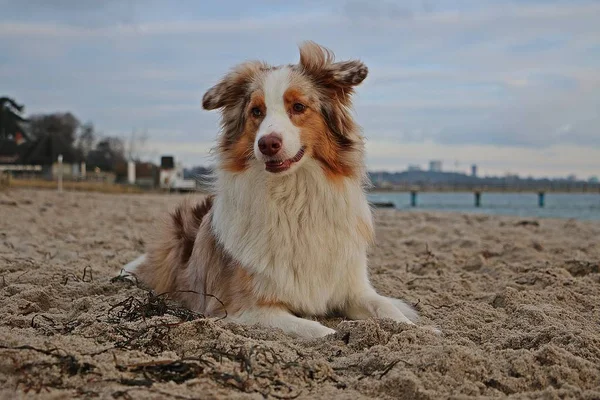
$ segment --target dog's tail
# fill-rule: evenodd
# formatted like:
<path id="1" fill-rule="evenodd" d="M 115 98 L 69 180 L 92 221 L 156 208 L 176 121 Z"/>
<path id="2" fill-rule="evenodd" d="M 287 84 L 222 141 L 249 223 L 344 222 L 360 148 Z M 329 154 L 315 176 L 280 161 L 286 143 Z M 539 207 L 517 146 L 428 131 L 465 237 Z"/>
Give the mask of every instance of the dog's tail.
<path id="1" fill-rule="evenodd" d="M 163 293 L 173 291 L 176 285 L 176 279 L 180 271 L 186 267 L 191 256 L 198 231 L 201 223 L 206 215 L 212 208 L 212 197 L 207 197 L 203 201 L 197 202 L 190 198 L 182 202 L 157 228 L 149 241 L 147 253 L 127 264 L 124 268 L 125 272 L 134 275 L 142 282 L 158 293 Z"/>

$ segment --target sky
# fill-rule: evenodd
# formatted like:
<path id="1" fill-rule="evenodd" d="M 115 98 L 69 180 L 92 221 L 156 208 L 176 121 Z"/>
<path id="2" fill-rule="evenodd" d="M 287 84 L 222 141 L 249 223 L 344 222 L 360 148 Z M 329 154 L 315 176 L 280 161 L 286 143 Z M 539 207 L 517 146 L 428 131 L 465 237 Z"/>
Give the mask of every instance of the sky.
<path id="1" fill-rule="evenodd" d="M 442 159 L 444 171 L 468 171 L 476 163 L 482 175 L 520 174 L 524 176 L 557 177 L 574 174 L 583 180 L 600 172 L 600 0 L 427 0 L 385 1 L 369 0 L 289 1 L 263 0 L 243 1 L 73 0 L 0 0 L 0 95 L 8 95 L 25 104 L 27 114 L 70 111 L 83 121 L 91 121 L 102 134 L 128 137 L 134 132 L 146 132 L 145 156 L 157 162 L 161 154 L 171 154 L 186 166 L 208 164 L 218 131 L 218 113 L 201 109 L 202 95 L 236 64 L 254 58 L 276 65 L 298 62 L 298 43 L 310 39 L 333 50 L 339 59 L 359 58 L 369 66 L 369 76 L 356 91 L 354 113 L 367 139 L 367 164 L 370 170 L 404 170 L 409 165 L 427 166 L 429 160 Z"/>

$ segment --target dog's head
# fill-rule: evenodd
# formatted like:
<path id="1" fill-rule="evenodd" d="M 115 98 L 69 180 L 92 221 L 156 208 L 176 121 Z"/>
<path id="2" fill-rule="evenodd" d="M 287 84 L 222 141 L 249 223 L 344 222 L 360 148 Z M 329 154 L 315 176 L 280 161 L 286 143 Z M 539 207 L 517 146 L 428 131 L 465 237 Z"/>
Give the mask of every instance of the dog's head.
<path id="1" fill-rule="evenodd" d="M 299 64 L 273 67 L 261 62 L 247 62 L 237 66 L 203 96 L 203 107 L 208 110 L 220 109 L 222 113 L 222 132 L 219 147 L 221 167 L 233 172 L 240 172 L 250 168 L 260 168 L 272 174 L 292 173 L 310 158 L 318 161 L 329 176 L 356 176 L 362 162 L 362 137 L 349 111 L 354 86 L 359 84 L 367 77 L 368 68 L 360 61 L 334 62 L 333 54 L 328 50 L 312 42 L 306 42 L 300 46 L 300 59 Z"/>

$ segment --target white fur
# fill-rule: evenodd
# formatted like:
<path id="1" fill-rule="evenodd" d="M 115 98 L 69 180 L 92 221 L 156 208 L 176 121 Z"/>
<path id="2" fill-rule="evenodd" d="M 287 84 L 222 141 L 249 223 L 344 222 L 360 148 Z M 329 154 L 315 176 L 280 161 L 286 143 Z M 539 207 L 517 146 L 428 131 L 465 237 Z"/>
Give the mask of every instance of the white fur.
<path id="1" fill-rule="evenodd" d="M 358 230 L 359 223 L 372 224 L 372 215 L 360 182 L 346 178 L 341 186 L 337 186 L 328 181 L 320 165 L 315 160 L 309 159 L 292 175 L 281 176 L 265 172 L 260 162 L 239 175 L 219 170 L 217 174 L 217 195 L 214 204 L 213 230 L 225 250 L 252 273 L 255 295 L 278 299 L 289 306 L 292 312 L 303 315 L 324 315 L 335 310 L 341 311 L 351 318 L 366 318 L 371 317 L 388 318 L 407 323 L 416 318 L 416 313 L 402 302 L 378 295 L 369 282 L 367 272 L 367 241 Z M 316 330 L 314 321 L 302 320 L 280 310 L 254 309 L 231 318 L 240 322 L 253 322 L 280 328 L 289 333 L 312 337 L 331 333 L 331 329 L 321 326 Z"/>
<path id="2" fill-rule="evenodd" d="M 263 308 L 253 307 L 253 308 L 243 311 L 231 319 L 238 323 L 247 324 L 257 324 L 281 329 L 288 334 L 305 338 L 316 338 L 336 333 L 333 329 L 326 327 L 315 321 L 297 317 L 284 310 L 277 308 Z"/>
<path id="3" fill-rule="evenodd" d="M 277 158 L 286 159 L 294 157 L 300 150 L 302 145 L 300 139 L 300 130 L 290 120 L 283 99 L 284 94 L 289 86 L 289 68 L 283 67 L 267 74 L 264 79 L 263 88 L 265 100 L 266 112 L 265 118 L 261 123 L 257 133 L 254 145 L 254 154 L 258 160 L 264 160 L 265 158 L 259 150 L 258 145 L 260 138 L 272 133 L 276 133 L 281 136 L 283 145 L 281 151 L 277 154 Z"/>
<path id="4" fill-rule="evenodd" d="M 137 268 L 146 261 L 146 254 L 142 254 L 142 255 L 127 264 L 123 267 L 123 272 L 128 273 L 126 274 L 131 274 L 135 275 Z"/>
<path id="5" fill-rule="evenodd" d="M 229 254 L 256 275 L 256 291 L 270 298 L 276 298 L 292 306 L 294 311 L 310 315 L 324 314 L 334 306 L 342 306 L 347 300 L 347 287 L 361 288 L 366 280 L 366 256 L 367 244 L 357 231 L 360 217 L 368 224 L 372 223 L 368 204 L 360 186 L 347 179 L 343 188 L 337 189 L 326 179 L 321 167 L 316 161 L 308 160 L 293 175 L 281 176 L 263 171 L 262 165 L 258 165 L 241 174 L 218 173 L 218 195 L 214 202 L 213 230 Z"/>

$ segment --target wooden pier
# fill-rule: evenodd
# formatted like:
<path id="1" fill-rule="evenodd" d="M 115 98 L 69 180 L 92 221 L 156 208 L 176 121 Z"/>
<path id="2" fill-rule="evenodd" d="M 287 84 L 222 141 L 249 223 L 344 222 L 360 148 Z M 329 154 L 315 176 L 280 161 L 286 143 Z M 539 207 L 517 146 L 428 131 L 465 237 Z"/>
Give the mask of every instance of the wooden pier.
<path id="1" fill-rule="evenodd" d="M 552 184 L 536 185 L 517 184 L 513 185 L 473 185 L 422 183 L 423 184 L 401 184 L 381 186 L 374 185 L 371 189 L 372 192 L 415 192 L 419 193 L 432 192 L 442 193 L 463 192 L 473 193 L 477 192 L 486 193 L 537 193 L 541 192 L 550 193 L 596 193 L 600 194 L 600 183 L 566 182 L 557 182 Z"/>
<path id="2" fill-rule="evenodd" d="M 411 207 L 418 207 L 418 193 L 472 193 L 474 197 L 474 207 L 482 207 L 482 199 L 485 193 L 533 193 L 537 194 L 538 200 L 538 207 L 543 208 L 545 205 L 546 194 L 569 193 L 573 194 L 578 193 L 596 193 L 600 195 L 600 184 L 592 183 L 575 183 L 571 184 L 563 183 L 544 186 L 526 186 L 520 185 L 486 186 L 462 185 L 438 185 L 434 184 L 418 185 L 396 185 L 392 187 L 373 187 L 370 192 L 385 193 L 405 193 L 410 195 L 410 203 Z M 386 202 L 382 203 L 374 202 L 373 206 L 380 208 L 388 208 L 393 207 L 393 203 Z"/>

